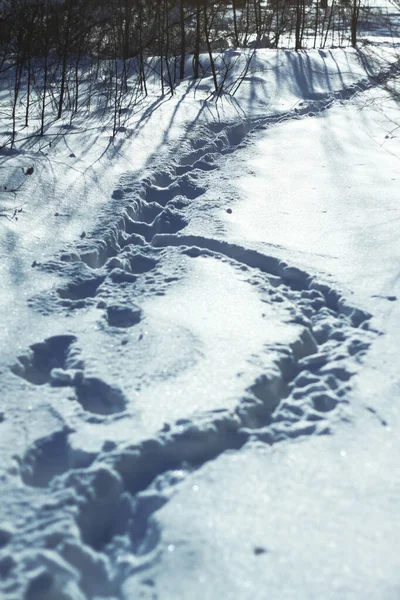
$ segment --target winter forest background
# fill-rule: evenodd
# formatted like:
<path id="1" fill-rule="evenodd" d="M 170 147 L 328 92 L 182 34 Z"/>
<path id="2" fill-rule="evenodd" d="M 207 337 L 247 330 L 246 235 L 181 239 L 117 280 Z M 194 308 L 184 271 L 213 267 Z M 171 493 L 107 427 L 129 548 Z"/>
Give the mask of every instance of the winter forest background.
<path id="1" fill-rule="evenodd" d="M 1 138 L 1 146 L 14 146 L 19 128 L 33 127 L 29 134 L 44 136 L 48 123 L 61 118 L 67 110 L 71 119 L 80 111 L 105 111 L 112 119 L 113 136 L 122 125 L 124 111 L 131 109 L 147 94 L 148 81 L 158 79 L 162 94 L 173 94 L 177 84 L 188 75 L 199 81 L 206 72 L 212 72 L 214 92 L 217 98 L 224 92 L 234 94 L 251 65 L 252 53 L 258 48 L 286 48 L 293 49 L 356 46 L 359 31 L 381 30 L 391 33 L 391 8 L 366 5 L 363 0 L 222 0 L 215 2 L 208 0 L 183 0 L 176 2 L 168 0 L 3 0 L 0 9 L 0 69 L 3 117 L 13 124 Z M 246 64 L 233 82 L 229 75 L 235 68 L 236 58 L 232 50 L 239 47 L 249 49 Z"/>

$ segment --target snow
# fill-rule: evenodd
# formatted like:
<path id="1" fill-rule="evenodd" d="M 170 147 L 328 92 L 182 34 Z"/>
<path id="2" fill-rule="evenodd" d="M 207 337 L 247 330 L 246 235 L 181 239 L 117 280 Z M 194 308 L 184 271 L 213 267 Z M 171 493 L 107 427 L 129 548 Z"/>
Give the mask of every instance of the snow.
<path id="1" fill-rule="evenodd" d="M 158 99 L 156 89 L 113 142 L 100 122 L 77 120 L 72 129 L 54 124 L 48 135 L 57 134 L 50 148 L 45 140 L 4 155 L 3 182 L 22 186 L 17 198 L 4 196 L 4 206 L 24 205 L 18 221 L 2 219 L 0 232 L 1 264 L 0 310 L 2 325 L 0 360 L 2 391 L 0 434 L 2 498 L 0 505 L 0 595 L 6 599 L 55 600 L 157 598 L 161 599 L 340 598 L 397 598 L 399 587 L 398 365 L 396 359 L 400 343 L 398 203 L 398 57 L 385 43 L 359 52 L 340 49 L 302 52 L 257 50 L 250 72 L 234 97 L 210 98 L 211 81 L 206 79 L 195 89 L 188 78 L 171 98 Z M 34 164 L 34 173 L 29 178 L 15 168 Z M 245 57 L 235 51 L 239 74 Z"/>
<path id="2" fill-rule="evenodd" d="M 399 520 L 393 515 L 399 494 L 396 448 L 387 440 L 379 438 L 379 451 L 371 456 L 371 447 L 365 448 L 360 440 L 360 431 L 352 431 L 352 435 L 335 438 L 314 438 L 309 442 L 270 448 L 258 443 L 250 444 L 239 452 L 224 455 L 203 467 L 194 477 L 182 484 L 173 499 L 156 513 L 157 526 L 163 531 L 164 549 L 160 565 L 156 559 L 150 573 L 164 598 L 214 598 L 221 594 L 228 598 L 263 598 L 266 594 L 273 598 L 328 598 L 361 598 L 366 592 L 373 598 L 395 598 L 398 592 L 399 546 L 398 542 Z M 363 434 L 370 434 L 370 427 L 365 423 Z M 172 581 L 168 573 L 180 573 Z M 136 581 L 132 597 L 139 586 Z"/>
<path id="3" fill-rule="evenodd" d="M 230 184 L 232 197 L 242 199 L 227 220 L 227 235 L 241 242 L 262 247 L 264 241 L 287 249 L 296 260 L 308 268 L 317 267 L 328 272 L 355 293 L 360 292 L 364 299 L 373 295 L 389 293 L 398 266 L 393 258 L 399 255 L 397 228 L 398 208 L 395 203 L 398 196 L 398 158 L 385 143 L 385 131 L 376 119 L 375 111 L 366 111 L 357 99 L 351 106 L 333 108 L 324 118 L 318 115 L 281 126 L 272 137 L 268 131 L 257 140 L 253 157 L 246 161 L 246 170 L 241 173 L 236 169 Z M 284 165 L 290 165 L 291 178 L 284 177 Z M 382 155 L 382 161 L 375 160 L 378 154 Z M 302 156 L 301 162 L 296 160 L 296 156 Z M 313 144 L 308 143 L 311 135 Z M 258 192 L 261 186 L 263 193 Z"/>

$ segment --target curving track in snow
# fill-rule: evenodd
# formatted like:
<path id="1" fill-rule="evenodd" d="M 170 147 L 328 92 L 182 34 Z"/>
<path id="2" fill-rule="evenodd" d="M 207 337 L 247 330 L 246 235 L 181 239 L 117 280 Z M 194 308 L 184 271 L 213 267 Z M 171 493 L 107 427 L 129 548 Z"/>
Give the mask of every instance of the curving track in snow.
<path id="1" fill-rule="evenodd" d="M 213 236 L 197 235 L 189 231 L 192 204 L 201 202 L 224 153 L 237 152 L 249 133 L 289 119 L 313 116 L 379 82 L 377 78 L 314 100 L 291 112 L 250 122 L 197 130 L 184 143 L 179 158 L 139 179 L 127 174 L 113 194 L 113 200 L 98 229 L 48 263 L 36 267 L 57 275 L 60 282 L 52 291 L 30 299 L 31 308 L 51 317 L 56 315 L 64 330 L 31 346 L 12 366 L 9 375 L 31 394 L 42 395 L 57 412 L 60 425 L 52 432 L 35 438 L 17 464 L 22 484 L 5 503 L 17 526 L 0 528 L 0 592 L 8 598 L 42 599 L 127 598 L 123 582 L 144 572 L 164 550 L 161 532 L 151 516 L 168 501 L 177 485 L 203 464 L 228 450 L 235 451 L 254 439 L 271 445 L 285 439 L 332 433 L 338 421 L 349 418 L 350 382 L 377 333 L 369 326 L 370 315 L 349 304 L 339 293 L 291 264 Z"/>

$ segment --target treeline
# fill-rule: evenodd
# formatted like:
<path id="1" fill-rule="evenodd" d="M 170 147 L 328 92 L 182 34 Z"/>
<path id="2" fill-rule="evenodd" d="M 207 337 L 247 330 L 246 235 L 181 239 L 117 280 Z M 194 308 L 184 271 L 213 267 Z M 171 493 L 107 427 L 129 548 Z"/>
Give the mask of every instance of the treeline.
<path id="1" fill-rule="evenodd" d="M 216 93 L 220 93 L 230 67 L 226 64 L 221 75 L 215 55 L 229 48 L 244 47 L 266 47 L 277 48 L 283 45 L 299 50 L 304 47 L 324 47 L 328 44 L 344 45 L 349 43 L 356 44 L 361 0 L 328 0 L 305 0 L 2 0 L 0 11 L 0 75 L 5 82 L 4 75 L 11 77 L 13 136 L 14 142 L 17 114 L 23 104 L 25 123 L 27 127 L 33 107 L 35 116 L 40 118 L 40 135 L 44 134 L 47 112 L 60 118 L 66 109 L 76 113 L 82 105 L 90 106 L 94 84 L 104 83 L 103 100 L 115 108 L 114 129 L 118 128 L 123 107 L 128 96 L 131 103 L 147 93 L 147 79 L 152 72 L 157 72 L 163 92 L 173 92 L 177 83 L 190 73 L 196 79 L 204 74 L 204 53 Z M 133 86 L 131 72 L 136 72 Z M 93 83 L 88 94 L 88 81 Z"/>
<path id="2" fill-rule="evenodd" d="M 316 44 L 321 45 L 327 31 L 335 24 L 343 33 L 343 38 L 353 30 L 359 15 L 361 0 L 328 0 L 312 0 L 63 0 L 2 0 L 0 11 L 0 46 L 3 59 L 8 51 L 23 55 L 44 56 L 51 51 L 62 57 L 66 52 L 73 56 L 94 55 L 104 58 L 125 58 L 140 57 L 142 53 L 164 55 L 168 57 L 196 53 L 207 50 L 210 43 L 216 47 L 245 46 L 255 37 L 259 40 L 268 40 L 270 47 L 278 47 L 283 37 L 294 33 L 294 44 L 300 49 L 305 36 L 312 29 L 317 36 Z"/>

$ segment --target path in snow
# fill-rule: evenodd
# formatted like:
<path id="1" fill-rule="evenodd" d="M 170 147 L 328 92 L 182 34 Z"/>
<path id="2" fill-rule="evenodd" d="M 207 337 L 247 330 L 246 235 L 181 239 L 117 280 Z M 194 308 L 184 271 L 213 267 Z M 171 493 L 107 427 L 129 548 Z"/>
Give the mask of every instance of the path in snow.
<path id="1" fill-rule="evenodd" d="M 205 174 L 217 168 L 220 155 L 237 150 L 250 131 L 289 119 L 318 113 L 373 85 L 370 80 L 316 100 L 288 114 L 194 134 L 179 159 L 139 180 L 127 174 L 114 192 L 112 206 L 95 232 L 50 262 L 35 267 L 60 277 L 59 286 L 28 301 L 33 310 L 54 319 L 54 335 L 32 345 L 13 365 L 8 376 L 15 390 L 45 399 L 56 415 L 51 433 L 29 436 L 29 445 L 17 468 L 26 487 L 13 491 L 11 513 L 20 515 L 18 531 L 0 530 L 0 544 L 6 548 L 0 564 L 3 579 L 0 590 L 11 597 L 20 598 L 22 581 L 28 580 L 26 600 L 53 598 L 131 598 L 124 582 L 153 563 L 163 549 L 160 531 L 151 515 L 168 501 L 176 485 L 205 463 L 227 450 L 238 450 L 251 439 L 272 444 L 284 439 L 332 433 L 336 422 L 346 418 L 350 381 L 377 333 L 370 327 L 368 314 L 350 305 L 335 291 L 303 271 L 280 260 L 216 238 L 184 233 L 190 219 L 190 207 L 213 180 Z"/>

